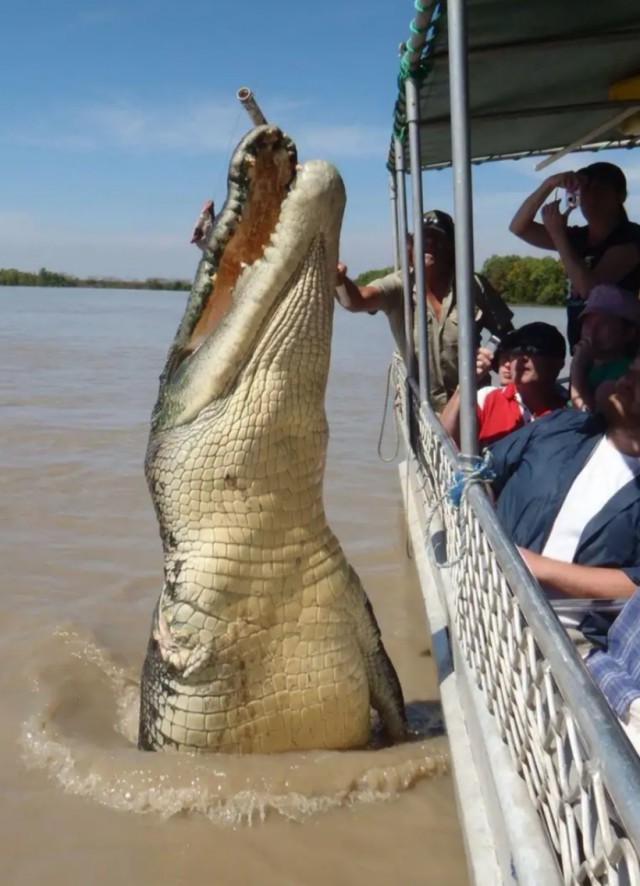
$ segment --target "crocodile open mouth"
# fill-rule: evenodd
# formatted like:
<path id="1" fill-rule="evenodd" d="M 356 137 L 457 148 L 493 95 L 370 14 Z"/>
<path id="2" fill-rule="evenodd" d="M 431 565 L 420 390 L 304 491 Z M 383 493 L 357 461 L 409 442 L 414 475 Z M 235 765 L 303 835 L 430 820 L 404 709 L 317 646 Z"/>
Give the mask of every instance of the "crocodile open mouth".
<path id="1" fill-rule="evenodd" d="M 251 131 L 238 146 L 231 160 L 228 179 L 228 196 L 223 208 L 217 217 L 205 248 L 205 261 L 210 261 L 209 290 L 203 294 L 203 308 L 184 346 L 183 356 L 194 352 L 210 334 L 231 307 L 233 290 L 242 270 L 260 260 L 275 231 L 283 202 L 295 179 L 297 163 L 296 145 L 276 126 L 261 126 Z"/>
<path id="2" fill-rule="evenodd" d="M 215 401 L 227 400 L 235 385 L 259 369 L 271 373 L 274 360 L 303 359 L 302 340 L 316 340 L 306 327 L 321 321 L 331 324 L 333 301 L 333 277 L 337 261 L 341 221 L 346 199 L 344 185 L 338 171 L 328 162 L 311 159 L 298 166 L 295 145 L 276 127 L 267 125 L 253 129 L 242 141 L 232 156 L 229 170 L 227 199 L 206 237 L 202 255 L 180 324 L 170 347 L 152 417 L 154 433 L 191 422 Z M 305 328 L 304 336 L 286 333 Z M 319 361 L 319 377 L 325 370 Z"/>

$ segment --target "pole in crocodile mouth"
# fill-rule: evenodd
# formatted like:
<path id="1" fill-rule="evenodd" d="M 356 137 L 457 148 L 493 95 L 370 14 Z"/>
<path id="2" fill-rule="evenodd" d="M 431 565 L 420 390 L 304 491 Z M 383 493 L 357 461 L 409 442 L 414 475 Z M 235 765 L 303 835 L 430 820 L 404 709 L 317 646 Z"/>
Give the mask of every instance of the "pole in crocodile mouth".
<path id="1" fill-rule="evenodd" d="M 248 87 L 242 87 L 237 90 L 237 97 L 249 115 L 254 125 L 259 126 L 266 125 L 267 121 L 256 101 L 252 92 Z"/>

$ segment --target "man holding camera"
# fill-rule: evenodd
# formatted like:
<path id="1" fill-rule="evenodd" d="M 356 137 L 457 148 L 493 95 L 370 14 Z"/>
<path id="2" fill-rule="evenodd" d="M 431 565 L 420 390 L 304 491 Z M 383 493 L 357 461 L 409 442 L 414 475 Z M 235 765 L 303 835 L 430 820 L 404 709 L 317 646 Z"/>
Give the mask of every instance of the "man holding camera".
<path id="1" fill-rule="evenodd" d="M 483 449 L 515 430 L 554 410 L 567 406 L 568 395 L 556 382 L 566 357 L 566 345 L 563 336 L 553 325 L 543 322 L 531 322 L 509 333 L 500 344 L 494 358 L 485 347 L 478 350 L 476 365 L 478 382 L 487 377 L 489 370 L 506 357 L 509 369 L 509 381 L 499 387 L 482 388 L 478 391 L 477 418 L 479 445 Z M 447 404 L 440 417 L 443 427 L 459 446 L 460 397 L 457 391 Z"/>
<path id="2" fill-rule="evenodd" d="M 568 278 L 567 305 L 567 336 L 572 353 L 580 337 L 580 315 L 590 292 L 597 284 L 610 283 L 635 293 L 640 289 L 640 225 L 630 222 L 624 207 L 627 194 L 626 177 L 620 168 L 608 162 L 596 162 L 575 172 L 565 172 L 550 176 L 526 199 L 516 213 L 510 225 L 510 231 L 532 246 L 557 251 Z M 572 210 L 578 205 L 587 222 L 587 226 L 567 226 L 567 219 Z M 552 191 L 557 188 L 567 192 L 566 208 L 562 212 L 559 198 L 543 206 Z M 542 223 L 535 221 L 535 216 L 542 206 Z"/>

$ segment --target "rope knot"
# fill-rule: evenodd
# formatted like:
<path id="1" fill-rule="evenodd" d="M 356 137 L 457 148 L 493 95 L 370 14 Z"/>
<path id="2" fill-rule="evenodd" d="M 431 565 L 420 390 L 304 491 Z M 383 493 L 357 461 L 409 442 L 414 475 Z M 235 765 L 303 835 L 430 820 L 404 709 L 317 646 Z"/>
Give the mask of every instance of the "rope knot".
<path id="1" fill-rule="evenodd" d="M 489 481 L 495 477 L 495 472 L 493 468 L 491 452 L 487 451 L 481 456 L 468 457 L 465 462 L 453 475 L 452 481 L 446 492 L 446 497 L 456 508 L 460 506 L 465 491 L 472 485 Z"/>

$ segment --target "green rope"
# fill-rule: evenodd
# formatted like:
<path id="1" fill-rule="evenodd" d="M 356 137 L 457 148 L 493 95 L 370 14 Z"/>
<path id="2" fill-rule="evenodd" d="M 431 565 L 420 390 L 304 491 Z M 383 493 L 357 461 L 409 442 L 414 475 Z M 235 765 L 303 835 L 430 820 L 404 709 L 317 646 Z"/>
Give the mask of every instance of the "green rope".
<path id="1" fill-rule="evenodd" d="M 430 72 L 432 68 L 432 47 L 440 32 L 440 23 L 444 17 L 444 0 L 438 0 L 433 7 L 429 20 L 423 28 L 417 26 L 415 19 L 411 22 L 409 27 L 412 34 L 418 37 L 425 37 L 425 40 L 420 60 L 416 69 L 411 70 L 409 56 L 417 50 L 412 44 L 410 39 L 405 45 L 405 50 L 400 61 L 400 81 L 406 80 L 408 76 L 413 76 L 422 81 Z M 415 8 L 420 12 L 428 11 L 419 0 L 415 0 Z"/>
<path id="2" fill-rule="evenodd" d="M 411 34 L 419 38 L 425 38 L 417 68 L 412 68 L 410 58 L 416 51 L 411 37 L 404 45 L 404 49 L 400 61 L 398 81 L 398 98 L 395 105 L 394 113 L 393 136 L 402 142 L 406 140 L 407 130 L 406 105 L 404 94 L 404 84 L 408 77 L 413 77 L 420 83 L 424 82 L 430 74 L 433 68 L 433 51 L 434 45 L 440 33 L 440 29 L 445 16 L 445 0 L 438 0 L 431 8 L 431 15 L 425 27 L 418 27 L 414 19 L 409 25 Z M 414 0 L 414 7 L 420 14 L 428 11 L 429 7 L 424 5 L 420 0 Z M 391 169 L 394 164 L 390 155 L 388 165 Z"/>

